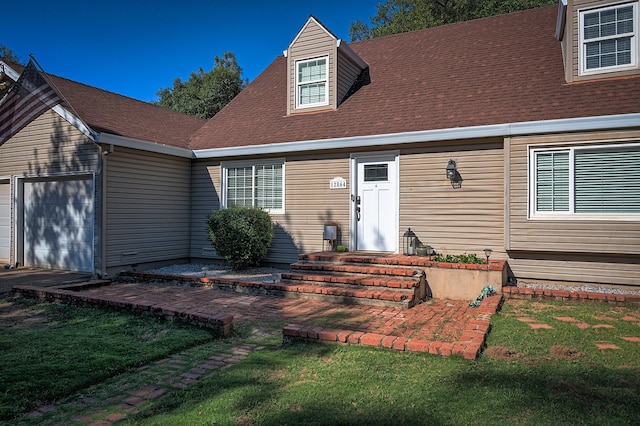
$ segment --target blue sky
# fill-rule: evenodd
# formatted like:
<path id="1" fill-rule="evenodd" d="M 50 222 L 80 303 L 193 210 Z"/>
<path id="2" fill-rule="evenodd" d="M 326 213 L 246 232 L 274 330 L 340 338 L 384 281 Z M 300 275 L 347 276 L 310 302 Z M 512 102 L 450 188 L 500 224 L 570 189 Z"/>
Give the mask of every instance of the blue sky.
<path id="1" fill-rule="evenodd" d="M 314 15 L 342 40 L 349 41 L 350 22 L 359 19 L 366 22 L 376 13 L 376 5 L 383 0 L 277 0 L 270 1 L 244 0 L 161 0 L 151 1 L 129 0 L 90 1 L 68 0 L 33 0 L 28 2 L 12 1 L 3 5 L 0 44 L 10 47 L 25 63 L 32 53 L 46 72 L 145 101 L 155 100 L 157 91 L 164 87 L 170 87 L 176 77 L 188 79 L 190 72 L 201 67 L 208 72 L 213 66 L 213 58 L 227 51 L 234 52 L 245 77 L 251 81 L 287 48 L 310 14 Z"/>

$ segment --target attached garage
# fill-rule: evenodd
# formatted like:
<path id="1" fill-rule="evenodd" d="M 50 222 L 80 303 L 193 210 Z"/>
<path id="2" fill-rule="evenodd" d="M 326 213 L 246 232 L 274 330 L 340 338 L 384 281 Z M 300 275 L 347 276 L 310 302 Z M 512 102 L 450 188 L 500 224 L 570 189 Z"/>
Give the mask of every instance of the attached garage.
<path id="1" fill-rule="evenodd" d="M 0 180 L 0 262 L 4 264 L 8 263 L 10 258 L 11 226 L 11 204 L 10 199 L 11 195 L 10 190 L 10 181 L 4 181 Z"/>
<path id="2" fill-rule="evenodd" d="M 23 261 L 25 266 L 93 272 L 94 258 L 94 175 L 82 175 L 50 178 L 24 179 L 22 187 L 23 211 Z"/>

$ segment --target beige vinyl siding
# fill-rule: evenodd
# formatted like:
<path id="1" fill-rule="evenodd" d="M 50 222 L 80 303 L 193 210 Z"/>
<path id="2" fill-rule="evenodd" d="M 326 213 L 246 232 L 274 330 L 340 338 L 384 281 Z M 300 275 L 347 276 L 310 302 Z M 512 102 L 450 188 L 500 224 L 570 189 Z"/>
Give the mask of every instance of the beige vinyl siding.
<path id="1" fill-rule="evenodd" d="M 337 87 L 337 101 L 341 102 L 354 84 L 361 72 L 361 68 L 344 54 L 338 51 L 338 69 L 337 74 L 338 78 Z"/>
<path id="2" fill-rule="evenodd" d="M 273 262 L 288 263 L 296 260 L 297 254 L 322 250 L 323 226 L 334 221 L 339 226 L 342 244 L 349 246 L 349 224 L 350 190 L 348 184 L 346 189 L 330 189 L 330 180 L 340 176 L 349 182 L 349 155 L 341 154 L 288 157 L 286 163 L 286 207 L 284 215 L 272 215 L 277 229 L 281 231 L 269 255 Z"/>
<path id="3" fill-rule="evenodd" d="M 285 214 L 271 214 L 275 236 L 265 261 L 271 263 L 288 264 L 296 261 L 299 253 L 322 250 L 322 237 L 324 223 L 337 222 L 340 226 L 343 243 L 348 244 L 350 194 L 348 189 L 329 189 L 329 181 L 338 175 L 349 181 L 349 161 L 348 154 L 335 154 L 333 155 L 288 157 L 285 161 Z M 202 161 L 194 163 L 193 176 L 192 257 L 216 259 L 215 253 L 207 249 L 211 247 L 206 230 L 206 216 L 220 206 L 220 169 L 218 161 Z"/>
<path id="4" fill-rule="evenodd" d="M 582 76 L 579 75 L 579 56 L 580 52 L 579 35 L 580 28 L 579 17 L 579 11 L 585 9 L 610 6 L 625 3 L 625 1 L 605 0 L 569 0 L 567 8 L 567 25 L 566 29 L 567 33 L 565 37 L 570 36 L 570 40 L 567 40 L 571 47 L 571 78 L 567 81 L 576 81 L 600 78 L 605 78 L 638 74 L 639 69 L 614 72 L 606 72 Z M 637 43 L 637 48 L 640 49 L 640 43 Z"/>
<path id="5" fill-rule="evenodd" d="M 637 261 L 637 256 L 616 256 L 564 254 L 560 256 L 555 253 L 538 253 L 534 252 L 522 253 L 512 253 L 508 261 L 509 267 L 520 282 L 551 281 L 565 281 L 605 284 L 640 286 L 640 265 Z"/>
<path id="6" fill-rule="evenodd" d="M 617 144 L 640 140 L 640 131 L 625 131 L 536 136 L 512 138 L 510 149 L 509 208 L 507 246 L 513 253 L 509 262 L 516 276 L 544 279 L 558 279 L 593 282 L 628 283 L 640 276 L 640 266 L 625 265 L 628 262 L 638 263 L 634 257 L 640 253 L 640 220 L 590 220 L 572 217 L 564 220 L 550 219 L 528 219 L 529 178 L 528 148 Z"/>
<path id="7" fill-rule="evenodd" d="M 53 111 L 49 110 L 32 122 L 0 147 L 0 176 L 4 177 L 43 176 L 95 173 L 94 199 L 96 203 L 94 223 L 94 263 L 99 269 L 99 257 L 100 201 L 100 158 L 99 147 L 83 134 Z M 15 209 L 12 209 L 11 232 L 11 263 L 15 263 L 15 219 L 14 215 Z M 12 184 L 11 199 L 14 199 L 15 185 Z"/>
<path id="8" fill-rule="evenodd" d="M 120 147 L 116 147 L 107 157 L 106 220 L 107 243 L 107 267 L 112 267 L 182 259 L 189 257 L 190 212 L 190 159 L 181 158 Z"/>
<path id="9" fill-rule="evenodd" d="M 336 108 L 336 59 L 337 53 L 336 38 L 334 37 L 312 19 L 310 19 L 291 45 L 288 50 L 288 113 L 299 112 L 306 112 Z M 296 61 L 318 58 L 319 57 L 328 56 L 327 71 L 328 69 L 329 102 L 328 106 L 321 106 L 317 107 L 296 109 Z"/>
<path id="10" fill-rule="evenodd" d="M 402 235 L 410 227 L 421 241 L 435 248 L 437 252 L 446 254 L 475 253 L 483 257 L 483 248 L 490 248 L 494 251 L 491 258 L 505 258 L 504 243 L 504 159 L 502 139 L 494 139 L 454 143 L 423 145 L 419 148 L 402 150 L 400 157 L 400 214 L 399 247 L 401 252 L 403 246 Z M 445 170 L 450 158 L 457 162 L 457 169 L 463 179 L 461 188 L 454 189 L 445 175 Z"/>
<path id="11" fill-rule="evenodd" d="M 207 218 L 209 214 L 220 208 L 221 187 L 220 180 L 220 162 L 195 161 L 192 166 L 192 180 L 191 199 L 192 207 L 191 230 L 191 258 L 216 258 L 210 241 L 208 237 L 207 226 Z"/>

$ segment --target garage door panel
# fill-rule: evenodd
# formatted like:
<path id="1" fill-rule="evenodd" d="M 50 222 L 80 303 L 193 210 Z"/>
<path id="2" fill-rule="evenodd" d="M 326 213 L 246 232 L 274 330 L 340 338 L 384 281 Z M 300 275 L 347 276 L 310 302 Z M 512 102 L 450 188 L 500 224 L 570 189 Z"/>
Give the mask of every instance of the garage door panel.
<path id="1" fill-rule="evenodd" d="M 24 259 L 26 265 L 50 268 L 86 271 L 93 271 L 93 180 L 89 177 L 75 178 L 53 179 L 24 182 Z"/>
<path id="2" fill-rule="evenodd" d="M 10 258 L 11 226 L 11 214 L 10 191 L 10 184 L 7 182 L 0 182 L 0 261 L 4 262 L 8 262 Z"/>

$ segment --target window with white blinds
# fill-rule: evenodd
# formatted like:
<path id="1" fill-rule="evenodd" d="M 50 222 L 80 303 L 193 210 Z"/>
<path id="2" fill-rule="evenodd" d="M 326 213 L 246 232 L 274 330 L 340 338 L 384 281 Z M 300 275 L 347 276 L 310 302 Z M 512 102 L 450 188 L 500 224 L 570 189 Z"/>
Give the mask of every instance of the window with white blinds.
<path id="1" fill-rule="evenodd" d="M 569 211 L 569 152 L 542 152 L 537 154 L 536 165 L 536 210 L 540 212 L 559 211 Z"/>
<path id="2" fill-rule="evenodd" d="M 242 206 L 259 207 L 270 212 L 280 213 L 284 211 L 284 161 L 239 165 L 231 164 L 223 165 L 223 175 L 225 179 L 225 187 L 223 203 L 224 207 Z"/>
<path id="3" fill-rule="evenodd" d="M 563 150 L 534 150 L 532 157 L 532 172 L 531 203 L 533 215 L 564 214 L 589 215 L 627 215 L 640 214 L 640 144 L 603 147 L 582 147 Z"/>
<path id="4" fill-rule="evenodd" d="M 328 70 L 327 65 L 328 61 L 328 57 L 323 57 L 310 60 L 301 61 L 297 62 L 296 83 L 297 88 L 296 93 L 296 103 L 297 107 L 308 107 L 324 105 L 328 105 Z"/>
<path id="5" fill-rule="evenodd" d="M 638 1 L 580 11 L 580 73 L 585 74 L 596 72 L 622 70 L 636 67 L 638 62 L 637 50 L 638 46 Z"/>

